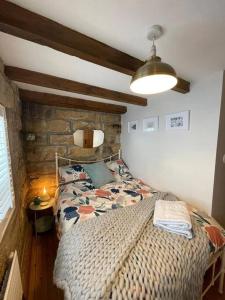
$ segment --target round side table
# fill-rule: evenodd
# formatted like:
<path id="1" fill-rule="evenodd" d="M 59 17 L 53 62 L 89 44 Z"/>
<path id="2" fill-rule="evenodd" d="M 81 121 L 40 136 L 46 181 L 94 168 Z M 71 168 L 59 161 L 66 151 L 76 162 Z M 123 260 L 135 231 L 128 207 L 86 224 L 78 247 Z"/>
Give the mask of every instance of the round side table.
<path id="1" fill-rule="evenodd" d="M 46 232 L 52 229 L 54 223 L 53 208 L 55 201 L 55 199 L 53 198 L 49 199 L 51 200 L 45 202 L 41 202 L 39 205 L 35 205 L 33 201 L 29 204 L 29 209 L 34 212 L 34 224 L 35 236 L 37 239 L 37 234 Z M 46 210 L 50 210 L 48 209 L 52 208 L 49 212 L 48 214 L 46 211 L 46 214 L 41 216 L 38 215 L 42 214 L 40 213 Z"/>

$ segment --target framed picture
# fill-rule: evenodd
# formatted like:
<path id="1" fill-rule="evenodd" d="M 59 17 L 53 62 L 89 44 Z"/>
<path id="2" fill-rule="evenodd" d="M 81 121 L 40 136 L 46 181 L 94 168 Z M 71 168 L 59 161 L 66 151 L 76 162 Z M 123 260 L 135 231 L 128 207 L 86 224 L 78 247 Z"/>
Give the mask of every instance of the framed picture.
<path id="1" fill-rule="evenodd" d="M 128 133 L 135 132 L 137 131 L 138 127 L 138 121 L 131 121 L 129 122 L 128 123 Z"/>
<path id="2" fill-rule="evenodd" d="M 144 132 L 148 132 L 157 131 L 159 126 L 159 118 L 157 117 L 149 117 L 151 118 L 147 118 L 143 120 L 143 130 Z"/>
<path id="3" fill-rule="evenodd" d="M 172 114 L 166 115 L 166 129 L 169 130 L 189 130 L 190 115 L 190 111 L 183 111 L 185 112 L 180 112 Z"/>

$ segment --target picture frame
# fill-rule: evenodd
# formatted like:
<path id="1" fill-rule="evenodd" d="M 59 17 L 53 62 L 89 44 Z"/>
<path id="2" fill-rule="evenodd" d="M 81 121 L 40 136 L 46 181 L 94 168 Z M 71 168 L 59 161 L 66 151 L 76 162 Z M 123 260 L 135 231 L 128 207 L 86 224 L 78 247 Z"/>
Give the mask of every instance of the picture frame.
<path id="1" fill-rule="evenodd" d="M 166 115 L 166 130 L 189 130 L 190 124 L 190 112 L 189 110 L 187 111 L 179 112 L 171 114 Z"/>
<path id="2" fill-rule="evenodd" d="M 159 117 L 157 116 L 155 117 L 150 117 L 143 120 L 143 131 L 146 132 L 150 132 L 157 131 L 159 127 Z"/>
<path id="3" fill-rule="evenodd" d="M 138 127 L 138 121 L 136 120 L 134 121 L 132 121 L 128 122 L 128 133 L 135 132 L 137 131 Z"/>

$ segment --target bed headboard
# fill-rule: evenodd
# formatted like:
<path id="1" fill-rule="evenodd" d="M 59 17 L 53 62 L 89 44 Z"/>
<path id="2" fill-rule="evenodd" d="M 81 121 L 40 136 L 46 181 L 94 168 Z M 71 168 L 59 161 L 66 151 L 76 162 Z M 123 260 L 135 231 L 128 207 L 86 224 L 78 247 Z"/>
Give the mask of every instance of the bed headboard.
<path id="1" fill-rule="evenodd" d="M 58 178 L 59 172 L 58 174 L 59 165 L 59 161 L 62 160 L 65 162 L 68 162 L 68 165 L 71 165 L 73 163 L 78 163 L 76 164 L 85 163 L 92 163 L 104 161 L 111 161 L 113 157 L 118 157 L 119 160 L 121 157 L 121 149 L 116 153 L 101 159 L 97 160 L 87 161 L 83 161 L 70 158 L 63 157 L 59 155 L 58 155 L 57 151 L 55 154 L 56 172 L 56 185 L 58 185 Z"/>

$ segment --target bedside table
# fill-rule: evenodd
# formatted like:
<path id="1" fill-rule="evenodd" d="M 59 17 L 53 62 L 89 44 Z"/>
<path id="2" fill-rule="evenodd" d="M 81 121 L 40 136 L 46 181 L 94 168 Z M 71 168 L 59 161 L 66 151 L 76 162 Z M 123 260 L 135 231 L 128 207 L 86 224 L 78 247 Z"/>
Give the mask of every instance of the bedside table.
<path id="1" fill-rule="evenodd" d="M 55 199 L 53 198 L 49 199 L 51 200 L 45 202 L 41 202 L 39 205 L 35 205 L 33 201 L 29 204 L 29 208 L 34 214 L 34 219 L 33 224 L 34 226 L 35 236 L 37 239 L 37 234 L 46 232 L 52 229 L 54 222 L 53 207 L 55 203 Z"/>

